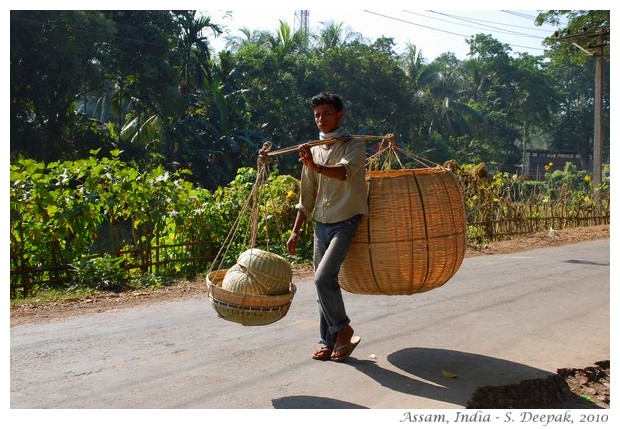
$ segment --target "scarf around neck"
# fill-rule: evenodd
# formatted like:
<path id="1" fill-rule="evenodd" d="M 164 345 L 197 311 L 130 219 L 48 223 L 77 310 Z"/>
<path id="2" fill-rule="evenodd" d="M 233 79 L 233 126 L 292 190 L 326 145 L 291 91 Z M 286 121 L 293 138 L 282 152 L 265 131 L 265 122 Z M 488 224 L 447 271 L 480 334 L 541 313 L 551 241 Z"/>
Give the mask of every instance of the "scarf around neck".
<path id="1" fill-rule="evenodd" d="M 346 129 L 342 128 L 339 128 L 334 131 L 329 133 L 325 133 L 321 132 L 319 134 L 320 140 L 326 140 L 340 137 L 349 136 L 350 134 Z"/>

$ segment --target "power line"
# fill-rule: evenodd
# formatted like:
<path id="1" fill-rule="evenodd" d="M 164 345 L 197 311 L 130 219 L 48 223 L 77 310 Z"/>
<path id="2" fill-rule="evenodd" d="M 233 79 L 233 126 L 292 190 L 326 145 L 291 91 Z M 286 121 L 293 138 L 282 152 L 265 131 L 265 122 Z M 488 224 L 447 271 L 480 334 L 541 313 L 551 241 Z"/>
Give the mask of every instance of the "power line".
<path id="1" fill-rule="evenodd" d="M 507 10 L 501 10 L 501 12 L 522 18 L 532 21 L 535 21 L 537 18 L 537 16 L 532 16 L 524 13 Z M 565 26 L 569 25 L 569 22 L 563 21 L 559 18 L 558 17 L 558 22 L 557 26 Z M 546 30 L 551 32 L 553 31 L 551 30 Z M 531 29 L 534 30 L 536 29 Z"/>
<path id="2" fill-rule="evenodd" d="M 502 27 L 512 27 L 513 27 L 531 30 L 531 31 L 535 31 L 544 32 L 550 35 L 554 32 L 549 30 L 534 28 L 499 22 L 479 19 L 471 17 L 466 17 L 437 12 L 431 10 L 430 12 L 442 15 L 458 20 L 462 20 L 467 22 L 476 23 L 481 23 L 477 25 L 479 25 L 504 32 L 504 33 L 517 35 L 525 37 L 530 37 L 534 38 L 543 39 L 544 37 L 540 36 L 536 36 L 531 34 L 508 29 Z M 483 23 L 487 23 L 502 26 L 498 27 L 485 24 Z"/>
<path id="3" fill-rule="evenodd" d="M 423 18 L 432 19 L 440 21 L 463 26 L 468 27 L 480 29 L 480 27 L 477 27 L 465 24 L 457 23 L 447 20 L 439 18 L 429 16 L 414 12 L 410 11 L 404 10 L 404 12 L 414 15 L 417 15 L 423 17 Z"/>
<path id="4" fill-rule="evenodd" d="M 535 38 L 541 40 L 545 38 L 538 36 L 536 36 L 524 33 L 517 32 L 512 30 L 508 30 L 502 29 L 498 27 L 493 26 L 484 24 L 478 24 L 496 31 L 500 33 L 515 35 L 526 37 Z M 475 20 L 468 18 L 451 15 L 439 12 L 431 11 L 430 12 L 448 17 L 459 20 L 476 24 Z M 454 23 L 460 25 L 466 25 L 464 24 Z M 472 27 L 475 28 L 482 28 L 480 27 Z"/>
<path id="5" fill-rule="evenodd" d="M 508 14 L 509 14 L 522 18 L 534 20 L 536 19 L 536 17 L 524 13 L 507 10 L 501 10 L 501 12 Z"/>
<path id="6" fill-rule="evenodd" d="M 385 18 L 428 29 L 449 34 L 460 36 L 467 38 L 472 36 L 471 34 L 467 35 L 445 30 L 438 28 L 424 25 L 413 22 L 399 18 L 367 10 L 364 10 L 364 12 L 376 15 Z M 544 48 L 519 45 L 515 44 L 508 44 L 509 46 L 526 49 L 544 51 Z M 499 32 L 505 32 L 506 34 L 519 35 L 520 33 L 515 32 L 501 31 Z M 533 37 L 541 40 L 545 39 L 543 37 L 528 35 L 528 37 Z M 423 17 L 428 18 L 442 20 L 438 18 L 434 18 L 422 15 Z M 453 24 L 462 25 L 466 25 L 448 21 Z M 479 27 L 473 27 L 479 29 Z M 410 13 L 412 12 L 404 11 Z"/>
<path id="7" fill-rule="evenodd" d="M 465 37 L 470 37 L 470 35 L 461 34 L 453 32 L 419 24 L 410 21 L 385 15 L 375 12 L 367 10 L 364 10 L 364 12 L 372 14 L 393 20 L 425 28 L 430 29 L 434 31 L 437 31 L 454 35 Z"/>
<path id="8" fill-rule="evenodd" d="M 519 28 L 526 29 L 532 31 L 544 32 L 550 34 L 551 34 L 555 31 L 551 30 L 539 28 L 532 28 L 532 27 L 513 24 L 506 23 L 487 20 L 480 19 L 476 18 L 469 18 L 469 20 L 483 23 L 484 22 L 503 26 Z M 456 18 L 463 18 L 456 15 L 452 15 L 446 14 L 448 16 Z"/>

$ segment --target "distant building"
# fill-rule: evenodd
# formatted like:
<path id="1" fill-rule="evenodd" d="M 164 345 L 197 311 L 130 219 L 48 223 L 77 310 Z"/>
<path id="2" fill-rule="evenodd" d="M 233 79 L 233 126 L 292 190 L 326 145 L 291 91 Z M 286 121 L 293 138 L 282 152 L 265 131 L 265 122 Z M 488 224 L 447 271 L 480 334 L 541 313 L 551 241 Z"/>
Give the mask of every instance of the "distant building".
<path id="1" fill-rule="evenodd" d="M 544 180 L 545 173 L 564 169 L 566 163 L 570 162 L 575 165 L 578 169 L 585 169 L 582 165 L 582 160 L 577 151 L 570 151 L 568 150 L 560 151 L 537 149 L 528 149 L 527 179 L 532 180 Z M 591 166 L 591 158 L 584 163 L 588 166 Z M 547 171 L 546 167 L 551 163 L 552 165 Z"/>

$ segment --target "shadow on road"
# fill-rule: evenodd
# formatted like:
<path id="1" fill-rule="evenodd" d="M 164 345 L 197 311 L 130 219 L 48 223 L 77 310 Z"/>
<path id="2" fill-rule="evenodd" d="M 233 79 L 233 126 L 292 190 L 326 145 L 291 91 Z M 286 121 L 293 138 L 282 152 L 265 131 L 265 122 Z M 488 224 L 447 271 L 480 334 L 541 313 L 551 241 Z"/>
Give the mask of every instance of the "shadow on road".
<path id="1" fill-rule="evenodd" d="M 479 386 L 498 386 L 516 383 L 522 380 L 548 377 L 552 373 L 518 363 L 496 358 L 453 350 L 421 348 L 407 348 L 388 355 L 388 362 L 394 366 L 395 370 L 381 367 L 375 361 L 351 359 L 347 361 L 357 369 L 387 388 L 410 395 L 422 397 L 465 407 L 468 401 Z"/>
<path id="2" fill-rule="evenodd" d="M 353 367 L 388 389 L 412 396 L 425 398 L 468 408 L 599 408 L 570 392 L 562 378 L 557 374 L 503 359 L 453 350 L 422 348 L 406 348 L 389 355 L 387 361 L 393 368 L 382 367 L 376 360 L 362 360 L 351 357 L 344 363 Z M 291 396 L 271 400 L 275 409 L 360 409 L 367 408 L 356 404 L 324 397 L 308 396 Z M 410 400 L 403 400 L 407 408 L 415 408 Z"/>
<path id="3" fill-rule="evenodd" d="M 273 407 L 276 409 L 365 409 L 367 408 L 352 403 L 324 397 L 310 396 L 298 395 L 300 396 L 292 396 L 274 399 L 272 401 Z"/>
<path id="4" fill-rule="evenodd" d="M 600 263 L 591 261 L 583 260 L 576 260 L 573 259 L 569 260 L 563 261 L 567 263 L 580 264 L 590 265 L 603 266 L 610 266 L 610 263 Z"/>

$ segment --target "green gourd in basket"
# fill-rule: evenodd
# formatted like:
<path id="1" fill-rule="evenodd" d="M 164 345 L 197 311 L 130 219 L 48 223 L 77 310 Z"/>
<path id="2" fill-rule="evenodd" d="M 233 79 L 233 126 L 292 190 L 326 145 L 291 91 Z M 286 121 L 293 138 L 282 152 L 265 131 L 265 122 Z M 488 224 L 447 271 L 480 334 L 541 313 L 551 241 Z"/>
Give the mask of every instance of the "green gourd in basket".
<path id="1" fill-rule="evenodd" d="M 257 295 L 282 295 L 288 293 L 293 277 L 292 270 L 287 260 L 277 254 L 264 250 L 256 248 L 251 248 L 240 254 L 235 265 L 228 269 L 224 277 L 222 284 L 222 288 L 233 292 L 246 293 Z"/>

